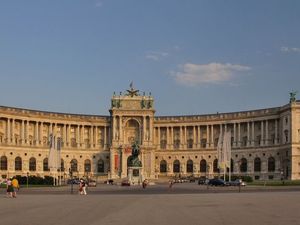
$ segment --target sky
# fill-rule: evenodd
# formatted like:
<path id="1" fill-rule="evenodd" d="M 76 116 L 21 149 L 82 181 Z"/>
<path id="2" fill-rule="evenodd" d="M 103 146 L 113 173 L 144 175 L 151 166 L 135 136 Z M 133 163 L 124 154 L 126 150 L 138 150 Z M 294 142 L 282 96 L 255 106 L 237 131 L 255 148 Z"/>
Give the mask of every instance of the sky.
<path id="1" fill-rule="evenodd" d="M 0 105 L 5 106 L 66 113 L 109 115 L 110 101 L 114 91 L 118 93 L 129 88 L 131 81 L 141 93 L 151 93 L 155 100 L 154 105 L 157 116 L 174 115 L 195 115 L 242 111 L 281 106 L 288 104 L 290 91 L 300 91 L 300 0 L 167 0 L 18 0 L 0 1 Z"/>

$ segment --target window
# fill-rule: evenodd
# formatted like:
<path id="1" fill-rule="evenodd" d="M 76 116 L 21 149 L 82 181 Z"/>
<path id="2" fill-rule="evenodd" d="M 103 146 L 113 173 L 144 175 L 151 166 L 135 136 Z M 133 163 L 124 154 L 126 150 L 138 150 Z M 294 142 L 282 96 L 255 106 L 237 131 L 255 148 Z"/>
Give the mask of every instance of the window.
<path id="1" fill-rule="evenodd" d="M 33 156 L 31 159 L 30 157 L 29 164 L 29 171 L 36 171 L 36 160 Z"/>
<path id="2" fill-rule="evenodd" d="M 17 171 L 21 171 L 22 169 L 22 161 L 21 157 L 16 157 L 15 160 L 15 170 Z"/>
<path id="3" fill-rule="evenodd" d="M 75 138 L 71 138 L 71 147 L 77 147 L 76 139 Z"/>
<path id="4" fill-rule="evenodd" d="M 207 164 L 206 160 L 202 159 L 200 162 L 200 172 L 204 173 L 207 172 Z"/>
<path id="5" fill-rule="evenodd" d="M 84 171 L 87 172 L 91 172 L 91 162 L 88 158 L 86 161 L 85 159 L 84 166 Z"/>
<path id="6" fill-rule="evenodd" d="M 254 163 L 254 172 L 261 172 L 261 162 L 260 158 L 255 158 Z"/>
<path id="7" fill-rule="evenodd" d="M 45 158 L 43 161 L 43 171 L 49 171 L 48 164 L 48 158 Z"/>
<path id="8" fill-rule="evenodd" d="M 187 163 L 186 167 L 187 173 L 193 173 L 193 161 L 192 160 L 188 160 Z"/>
<path id="9" fill-rule="evenodd" d="M 70 163 L 71 166 L 70 167 L 72 172 L 77 172 L 78 171 L 77 168 L 77 160 L 76 159 L 72 159 Z"/>
<path id="10" fill-rule="evenodd" d="M 207 140 L 208 139 L 201 139 L 201 146 L 202 148 L 206 148 Z"/>
<path id="11" fill-rule="evenodd" d="M 268 160 L 268 172 L 274 172 L 275 170 L 275 159 L 272 157 L 271 156 Z"/>
<path id="12" fill-rule="evenodd" d="M 188 139 L 187 144 L 187 148 L 193 148 L 193 139 Z"/>
<path id="13" fill-rule="evenodd" d="M 2 156 L 0 160 L 0 170 L 7 170 L 7 157 L 6 156 Z"/>
<path id="14" fill-rule="evenodd" d="M 247 172 L 247 160 L 244 158 L 242 158 L 240 162 L 240 172 Z"/>
<path id="15" fill-rule="evenodd" d="M 61 158 L 61 166 L 60 170 L 63 171 L 65 171 L 64 162 L 63 158 L 62 160 Z"/>
<path id="16" fill-rule="evenodd" d="M 179 149 L 180 147 L 180 140 L 178 139 L 177 138 L 174 142 L 174 149 Z"/>
<path id="17" fill-rule="evenodd" d="M 219 173 L 218 163 L 218 159 L 215 159 L 213 162 L 213 172 L 218 173 Z"/>
<path id="18" fill-rule="evenodd" d="M 166 173 L 167 171 L 167 162 L 164 160 L 163 159 L 160 163 L 160 173 Z"/>
<path id="19" fill-rule="evenodd" d="M 104 162 L 101 158 L 99 161 L 98 159 L 97 168 L 97 172 L 100 173 L 104 173 Z"/>
<path id="20" fill-rule="evenodd" d="M 166 149 L 167 143 L 167 141 L 165 140 L 161 140 L 160 143 L 160 148 L 162 149 Z"/>
<path id="21" fill-rule="evenodd" d="M 173 164 L 173 172 L 175 173 L 179 173 L 180 171 L 180 164 L 179 160 L 175 160 Z"/>

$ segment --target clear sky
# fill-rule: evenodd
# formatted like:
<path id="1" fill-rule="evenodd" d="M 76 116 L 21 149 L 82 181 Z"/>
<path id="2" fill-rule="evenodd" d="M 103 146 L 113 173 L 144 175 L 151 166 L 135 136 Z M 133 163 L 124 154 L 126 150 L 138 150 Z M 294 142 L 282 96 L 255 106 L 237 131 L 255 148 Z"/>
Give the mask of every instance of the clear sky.
<path id="1" fill-rule="evenodd" d="M 125 91 L 132 80 L 136 88 L 147 93 L 151 92 L 155 99 L 156 115 L 184 115 L 239 111 L 281 106 L 289 102 L 289 92 L 296 90 L 300 91 L 300 1 L 295 0 L 145 0 L 11 0 L 0 2 L 0 105 L 58 112 L 109 115 L 110 100 L 113 92 Z"/>

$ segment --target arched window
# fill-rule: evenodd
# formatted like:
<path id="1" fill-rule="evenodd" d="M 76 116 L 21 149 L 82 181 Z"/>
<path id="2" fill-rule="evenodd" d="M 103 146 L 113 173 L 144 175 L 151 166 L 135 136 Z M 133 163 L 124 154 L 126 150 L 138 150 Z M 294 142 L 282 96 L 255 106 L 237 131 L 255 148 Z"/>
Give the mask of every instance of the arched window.
<path id="1" fill-rule="evenodd" d="M 240 164 L 240 172 L 247 172 L 247 160 L 244 158 L 242 158 Z"/>
<path id="2" fill-rule="evenodd" d="M 0 160 L 0 170 L 7 170 L 7 157 L 6 156 L 2 156 Z"/>
<path id="3" fill-rule="evenodd" d="M 207 172 L 207 164 L 206 160 L 202 159 L 200 162 L 200 172 L 203 173 Z"/>
<path id="4" fill-rule="evenodd" d="M 15 160 L 15 170 L 17 171 L 21 171 L 22 169 L 22 161 L 21 157 L 16 157 Z"/>
<path id="5" fill-rule="evenodd" d="M 104 161 L 101 159 L 99 159 L 97 165 L 97 172 L 100 173 L 104 173 Z"/>
<path id="6" fill-rule="evenodd" d="M 192 160 L 188 160 L 187 163 L 186 167 L 187 173 L 193 173 L 193 161 Z"/>
<path id="7" fill-rule="evenodd" d="M 219 173 L 218 163 L 218 159 L 215 159 L 213 162 L 213 172 L 215 173 Z"/>
<path id="8" fill-rule="evenodd" d="M 48 158 L 45 158 L 43 161 L 43 171 L 49 171 L 48 164 Z"/>
<path id="9" fill-rule="evenodd" d="M 160 163 L 160 173 L 166 173 L 167 171 L 167 162 L 164 160 L 163 159 Z"/>
<path id="10" fill-rule="evenodd" d="M 36 171 L 36 160 L 33 156 L 31 159 L 30 157 L 29 164 L 29 171 Z"/>
<path id="11" fill-rule="evenodd" d="M 65 171 L 64 162 L 64 161 L 65 160 L 61 159 L 61 169 L 60 167 L 61 171 Z"/>
<path id="12" fill-rule="evenodd" d="M 254 172 L 261 172 L 261 162 L 260 158 L 256 157 L 258 158 L 255 158 L 254 163 Z"/>
<path id="13" fill-rule="evenodd" d="M 87 158 L 84 162 L 84 171 L 87 172 L 91 172 L 91 161 L 88 159 Z"/>
<path id="14" fill-rule="evenodd" d="M 271 156 L 268 160 L 268 172 L 274 172 L 275 170 L 275 159 L 272 157 Z"/>
<path id="15" fill-rule="evenodd" d="M 179 160 L 175 160 L 173 163 L 173 172 L 175 173 L 179 173 L 180 171 L 180 164 Z"/>
<path id="16" fill-rule="evenodd" d="M 70 167 L 72 172 L 77 172 L 78 171 L 77 166 L 78 168 L 78 164 L 76 159 L 72 159 L 70 163 L 71 166 Z"/>

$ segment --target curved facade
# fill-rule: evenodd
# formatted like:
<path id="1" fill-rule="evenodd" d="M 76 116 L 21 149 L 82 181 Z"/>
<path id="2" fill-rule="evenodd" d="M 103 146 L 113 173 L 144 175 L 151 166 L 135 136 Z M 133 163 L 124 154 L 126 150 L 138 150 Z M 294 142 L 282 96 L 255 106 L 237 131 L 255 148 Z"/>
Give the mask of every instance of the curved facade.
<path id="1" fill-rule="evenodd" d="M 127 177 L 127 159 L 131 153 L 131 145 L 135 140 L 139 143 L 141 151 L 140 158 L 143 166 L 142 173 L 145 178 L 155 178 L 163 176 L 189 175 L 213 177 L 218 175 L 217 143 L 220 131 L 231 131 L 232 156 L 231 161 L 233 175 L 247 175 L 259 180 L 274 179 L 300 179 L 300 102 L 292 101 L 288 104 L 280 107 L 240 112 L 204 115 L 182 116 L 155 116 L 154 103 L 152 96 L 139 95 L 137 90 L 132 88 L 124 95 L 112 95 L 110 116 L 82 115 L 48 112 L 0 106 L 0 173 L 2 177 L 17 175 L 35 175 L 42 176 L 51 175 L 48 166 L 49 144 L 49 135 L 53 134 L 62 139 L 61 158 L 61 176 L 67 178 L 71 169 L 74 175 L 80 177 L 85 176 L 107 178 L 120 178 Z"/>

